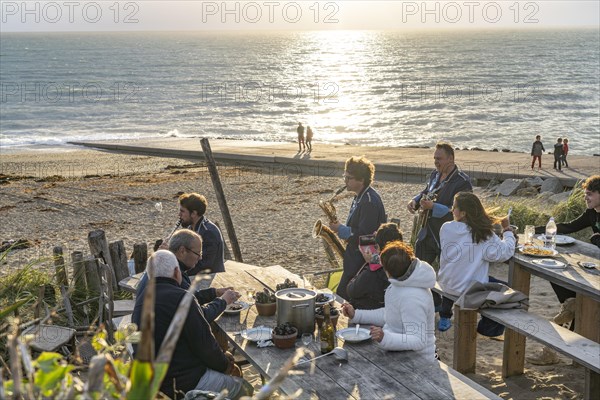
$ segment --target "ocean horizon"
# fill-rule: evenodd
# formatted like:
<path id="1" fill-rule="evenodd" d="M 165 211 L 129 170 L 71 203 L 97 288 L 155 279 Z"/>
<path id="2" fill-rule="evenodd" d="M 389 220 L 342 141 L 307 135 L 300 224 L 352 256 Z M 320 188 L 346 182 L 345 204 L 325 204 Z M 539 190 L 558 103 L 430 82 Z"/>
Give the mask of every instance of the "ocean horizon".
<path id="1" fill-rule="evenodd" d="M 313 128 L 316 143 L 403 147 L 432 146 L 439 140 L 447 140 L 457 147 L 529 152 L 535 135 L 540 134 L 548 152 L 559 137 L 569 137 L 570 154 L 589 155 L 600 153 L 600 45 L 598 29 L 562 29 L 432 32 L 371 31 L 230 32 L 24 33 L 3 33 L 0 39 L 0 153 L 21 149 L 68 148 L 66 142 L 171 137 L 199 137 L 294 142 L 298 121 Z"/>

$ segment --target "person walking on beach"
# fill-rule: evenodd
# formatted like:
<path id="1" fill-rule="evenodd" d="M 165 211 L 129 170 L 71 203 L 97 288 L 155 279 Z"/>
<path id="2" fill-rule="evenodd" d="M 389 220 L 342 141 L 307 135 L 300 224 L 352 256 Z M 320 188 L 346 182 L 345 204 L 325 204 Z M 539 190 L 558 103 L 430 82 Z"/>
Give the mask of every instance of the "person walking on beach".
<path id="1" fill-rule="evenodd" d="M 567 158 L 568 150 L 569 152 L 568 140 L 569 139 L 565 138 L 563 140 L 563 148 L 562 163 L 566 168 L 570 167 L 568 165 Z"/>
<path id="2" fill-rule="evenodd" d="M 562 144 L 563 139 L 559 137 L 556 142 L 554 146 L 554 169 L 559 169 L 557 170 L 562 171 L 561 165 L 562 161 L 563 151 L 563 142 Z"/>
<path id="3" fill-rule="evenodd" d="M 187 271 L 188 276 L 195 275 L 201 271 L 207 270 L 211 273 L 220 272 L 225 272 L 224 261 L 224 241 L 220 229 L 212 222 L 205 217 L 205 213 L 207 208 L 207 201 L 205 197 L 196 193 L 187 193 L 179 196 L 179 216 L 182 222 L 182 226 L 192 230 L 202 237 L 202 249 L 201 256 L 195 267 Z"/>
<path id="4" fill-rule="evenodd" d="M 313 151 L 312 150 L 312 145 L 313 131 L 310 126 L 307 126 L 306 133 L 306 147 L 307 147 L 309 152 Z"/>
<path id="5" fill-rule="evenodd" d="M 531 169 L 533 170 L 536 159 L 538 160 L 538 170 L 542 169 L 541 168 L 541 159 L 542 155 L 545 150 L 545 149 L 541 141 L 541 136 L 537 135 L 534 142 L 533 143 L 531 151 L 532 161 L 531 165 Z"/>
<path id="6" fill-rule="evenodd" d="M 304 127 L 300 121 L 299 124 L 297 128 L 298 139 L 299 151 L 300 153 L 302 150 L 306 150 L 306 148 L 304 140 L 304 131 L 305 131 Z"/>
<path id="7" fill-rule="evenodd" d="M 343 258 L 343 272 L 336 293 L 344 299 L 348 299 L 346 288 L 349 282 L 357 273 L 364 264 L 364 260 L 359 248 L 359 237 L 374 233 L 382 223 L 386 222 L 387 218 L 381 197 L 377 191 L 371 187 L 374 178 L 375 166 L 363 156 L 359 157 L 354 156 L 346 160 L 344 175 L 343 175 L 347 191 L 356 193 L 352 203 L 346 223 L 342 225 L 338 222 L 329 224 L 329 228 L 336 233 L 340 239 L 348 241 L 346 247 Z"/>

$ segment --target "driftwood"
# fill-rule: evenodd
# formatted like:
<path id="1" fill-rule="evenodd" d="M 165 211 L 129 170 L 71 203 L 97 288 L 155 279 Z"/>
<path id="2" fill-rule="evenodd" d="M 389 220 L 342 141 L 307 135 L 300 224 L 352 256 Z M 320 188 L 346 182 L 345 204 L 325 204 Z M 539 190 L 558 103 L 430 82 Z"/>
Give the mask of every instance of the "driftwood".
<path id="1" fill-rule="evenodd" d="M 84 262 L 85 266 L 86 277 L 88 292 L 93 297 L 97 296 L 100 292 L 100 278 L 98 274 L 98 261 L 95 257 L 91 256 L 86 258 Z"/>
<path id="2" fill-rule="evenodd" d="M 237 238 L 234 227 L 228 207 L 216 165 L 208 139 L 202 137 L 201 144 L 206 160 L 207 165 L 220 209 L 222 214 L 236 262 L 243 262 L 241 251 Z"/>
<path id="3" fill-rule="evenodd" d="M 71 258 L 73 266 L 73 273 L 74 291 L 78 293 L 85 293 L 86 289 L 85 268 L 83 260 L 83 253 L 80 251 L 75 251 L 71 253 Z"/>
<path id="4" fill-rule="evenodd" d="M 63 252 L 63 248 L 60 246 L 55 246 L 53 249 L 54 261 L 56 277 L 57 277 L 57 282 L 59 286 L 68 286 L 68 279 Z"/>
<path id="5" fill-rule="evenodd" d="M 120 241 L 116 241 L 109 244 L 109 249 L 112 261 L 116 279 L 116 284 L 129 276 L 129 272 L 126 253 L 124 243 L 121 239 Z"/>
<path id="6" fill-rule="evenodd" d="M 139 273 L 144 272 L 146 268 L 146 264 L 148 256 L 147 243 L 136 243 L 134 245 L 133 256 L 135 268 L 135 274 Z"/>
<path id="7" fill-rule="evenodd" d="M 98 229 L 88 233 L 88 242 L 90 249 L 92 255 L 96 258 L 98 258 L 111 267 L 113 276 L 115 276 L 115 272 L 113 266 L 114 265 L 112 261 L 105 233 L 102 229 Z M 112 280 L 115 284 L 112 289 L 117 289 L 116 282 L 116 278 Z"/>

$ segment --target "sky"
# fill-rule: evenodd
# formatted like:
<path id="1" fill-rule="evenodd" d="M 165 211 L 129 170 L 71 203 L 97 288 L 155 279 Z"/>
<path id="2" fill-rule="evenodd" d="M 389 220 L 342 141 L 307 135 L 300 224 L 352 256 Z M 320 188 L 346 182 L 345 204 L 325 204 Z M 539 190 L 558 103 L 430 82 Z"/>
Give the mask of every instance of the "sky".
<path id="1" fill-rule="evenodd" d="M 197 0 L 177 1 L 153 0 L 122 1 L 110 0 L 81 1 L 73 0 L 40 1 L 10 1 L 0 0 L 0 32 L 74 31 L 204 31 L 238 30 L 249 31 L 278 30 L 405 30 L 428 29 L 528 29 L 562 27 L 600 27 L 600 0 L 583 1 L 540 0 L 536 1 L 499 0 L 433 1 L 313 1 L 201 1 Z"/>

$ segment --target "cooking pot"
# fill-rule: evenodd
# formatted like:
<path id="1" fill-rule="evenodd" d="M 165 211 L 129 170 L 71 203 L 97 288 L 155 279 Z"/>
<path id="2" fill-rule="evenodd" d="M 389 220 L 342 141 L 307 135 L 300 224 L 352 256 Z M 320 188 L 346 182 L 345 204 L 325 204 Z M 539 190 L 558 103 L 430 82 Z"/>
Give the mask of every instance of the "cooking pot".
<path id="1" fill-rule="evenodd" d="M 279 325 L 288 322 L 298 329 L 298 337 L 303 333 L 313 333 L 315 321 L 315 304 L 316 292 L 311 290 L 299 288 L 288 288 L 276 292 L 277 312 L 277 324 Z"/>

